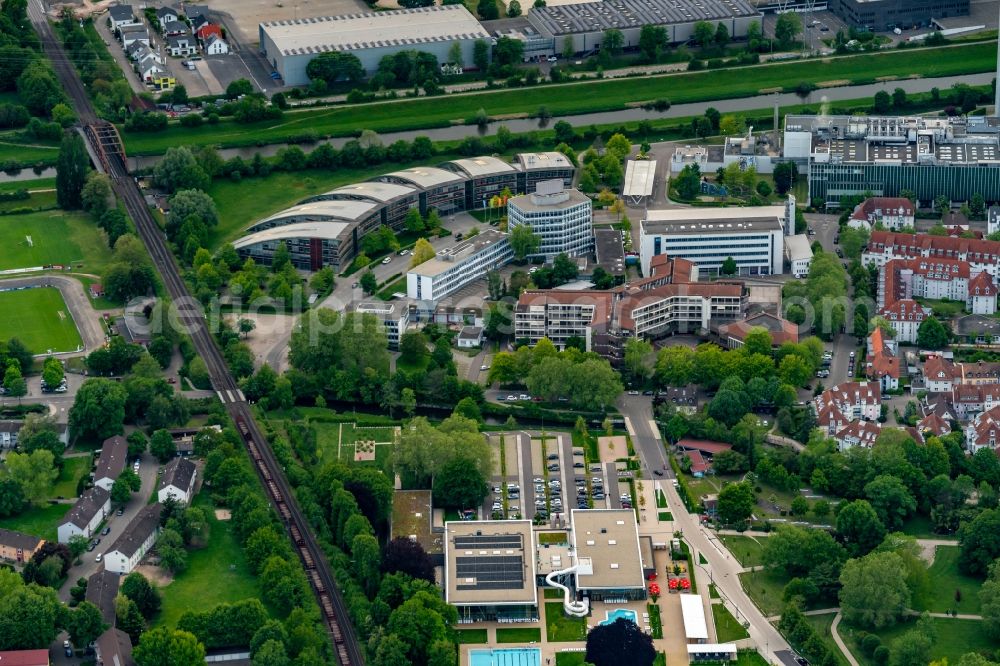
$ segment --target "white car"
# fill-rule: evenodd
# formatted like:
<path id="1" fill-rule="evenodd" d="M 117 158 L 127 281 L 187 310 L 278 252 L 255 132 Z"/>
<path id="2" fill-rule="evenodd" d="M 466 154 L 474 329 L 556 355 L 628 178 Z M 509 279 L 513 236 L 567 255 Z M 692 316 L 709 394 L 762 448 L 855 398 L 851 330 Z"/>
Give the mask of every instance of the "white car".
<path id="1" fill-rule="evenodd" d="M 490 366 L 486 365 L 482 365 L 481 367 L 481 371 L 486 371 L 490 369 Z"/>
<path id="2" fill-rule="evenodd" d="M 390 256 L 386 256 L 382 261 L 381 263 L 384 264 L 389 264 L 392 260 L 391 254 Z"/>
<path id="3" fill-rule="evenodd" d="M 102 553 L 98 553 L 95 558 L 95 562 L 99 564 L 102 560 Z"/>
<path id="4" fill-rule="evenodd" d="M 558 59 L 557 57 L 553 55 L 554 56 L 549 56 L 547 59 L 548 62 L 553 63 L 558 61 Z"/>

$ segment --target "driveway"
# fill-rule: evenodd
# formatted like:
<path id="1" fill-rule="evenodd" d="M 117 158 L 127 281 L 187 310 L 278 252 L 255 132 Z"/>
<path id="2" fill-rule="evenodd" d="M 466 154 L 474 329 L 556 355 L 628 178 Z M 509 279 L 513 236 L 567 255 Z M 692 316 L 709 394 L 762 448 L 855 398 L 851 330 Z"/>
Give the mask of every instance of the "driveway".
<path id="1" fill-rule="evenodd" d="M 778 652 L 789 650 L 789 645 L 744 591 L 738 577 L 743 568 L 711 532 L 700 524 L 697 516 L 688 513 L 675 488 L 668 482 L 655 481 L 666 496 L 669 509 L 674 517 L 673 528 L 681 531 L 688 543 L 705 557 L 714 583 L 719 591 L 750 625 L 749 631 L 751 638 L 770 664 L 780 660 Z M 651 399 L 647 397 L 623 395 L 618 402 L 618 407 L 623 414 L 637 454 L 645 470 L 643 478 L 653 479 L 652 470 L 664 470 L 664 480 L 674 476 L 669 467 L 666 453 L 658 432 L 652 421 Z"/>
<path id="2" fill-rule="evenodd" d="M 139 474 L 141 481 L 141 488 L 125 506 L 122 517 L 114 514 L 116 507 L 112 506 L 113 511 L 104 525 L 110 529 L 110 534 L 101 537 L 101 542 L 94 551 L 84 553 L 81 557 L 81 564 L 71 567 L 65 583 L 59 591 L 59 598 L 64 601 L 69 601 L 69 590 L 74 586 L 77 579 L 90 576 L 103 568 L 104 564 L 95 562 L 96 553 L 103 553 L 109 549 L 142 507 L 146 506 L 151 495 L 155 491 L 158 477 L 159 462 L 147 451 L 141 458 Z"/>

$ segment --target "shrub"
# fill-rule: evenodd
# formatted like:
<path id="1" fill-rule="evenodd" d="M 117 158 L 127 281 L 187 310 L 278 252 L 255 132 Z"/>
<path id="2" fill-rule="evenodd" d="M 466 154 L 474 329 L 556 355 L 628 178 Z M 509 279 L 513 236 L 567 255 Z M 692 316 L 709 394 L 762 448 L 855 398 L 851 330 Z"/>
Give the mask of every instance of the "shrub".
<path id="1" fill-rule="evenodd" d="M 863 650 L 867 655 L 874 656 L 879 647 L 882 647 L 881 642 L 878 636 L 874 634 L 866 634 L 861 641 L 861 645 Z"/>
<path id="2" fill-rule="evenodd" d="M 884 666 L 889 662 L 890 652 L 889 648 L 883 645 L 880 645 L 874 650 L 873 655 L 874 661 L 880 666 Z"/>

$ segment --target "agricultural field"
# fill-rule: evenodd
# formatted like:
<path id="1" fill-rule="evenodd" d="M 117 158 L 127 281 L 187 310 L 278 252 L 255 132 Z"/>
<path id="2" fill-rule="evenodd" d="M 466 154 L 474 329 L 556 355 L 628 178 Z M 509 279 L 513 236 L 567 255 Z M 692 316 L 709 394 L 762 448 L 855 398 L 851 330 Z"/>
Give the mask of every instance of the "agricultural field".
<path id="1" fill-rule="evenodd" d="M 321 135 L 352 136 L 364 128 L 380 132 L 423 129 L 463 122 L 482 108 L 491 116 L 532 114 L 543 105 L 555 116 L 625 109 L 631 104 L 663 98 L 675 104 L 748 97 L 777 89 L 794 88 L 803 82 L 818 83 L 868 81 L 882 77 L 936 77 L 990 71 L 995 67 L 995 48 L 990 42 L 946 48 L 899 51 L 698 72 L 689 72 L 643 78 L 640 86 L 630 79 L 608 79 L 466 95 L 451 95 L 288 112 L 282 119 L 244 125 L 229 121 L 187 129 L 174 124 L 167 130 L 156 134 L 124 133 L 126 148 L 130 154 L 158 154 L 177 144 L 249 145 L 284 141 L 290 136 L 310 129 Z"/>
<path id="2" fill-rule="evenodd" d="M 55 210 L 0 216 L 0 246 L 5 250 L 0 255 L 0 270 L 34 267 L 55 264 L 79 267 L 90 273 L 99 273 L 110 258 L 110 251 L 103 236 L 86 215 Z"/>
<path id="3" fill-rule="evenodd" d="M 37 353 L 74 351 L 82 345 L 81 337 L 58 289 L 46 287 L 0 292 L 0 310 L 5 314 L 0 320 L 0 339 L 7 339 L 17 337 L 24 341 Z"/>

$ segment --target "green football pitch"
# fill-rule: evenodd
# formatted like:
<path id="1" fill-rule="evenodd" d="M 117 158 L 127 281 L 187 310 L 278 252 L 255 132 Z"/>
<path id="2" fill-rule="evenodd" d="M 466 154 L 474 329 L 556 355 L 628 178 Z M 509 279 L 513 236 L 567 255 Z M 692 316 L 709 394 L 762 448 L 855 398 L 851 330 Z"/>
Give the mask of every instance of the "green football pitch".
<path id="1" fill-rule="evenodd" d="M 58 289 L 46 287 L 0 292 L 0 312 L 5 313 L 0 319 L 0 340 L 16 337 L 35 353 L 75 351 L 82 345 L 81 337 L 62 297 Z"/>
<path id="2" fill-rule="evenodd" d="M 96 273 L 109 254 L 103 240 L 92 223 L 88 223 L 83 215 L 53 210 L 19 215 L 0 216 L 0 270 L 34 267 L 50 265 L 66 265 L 84 262 L 85 267 Z"/>

